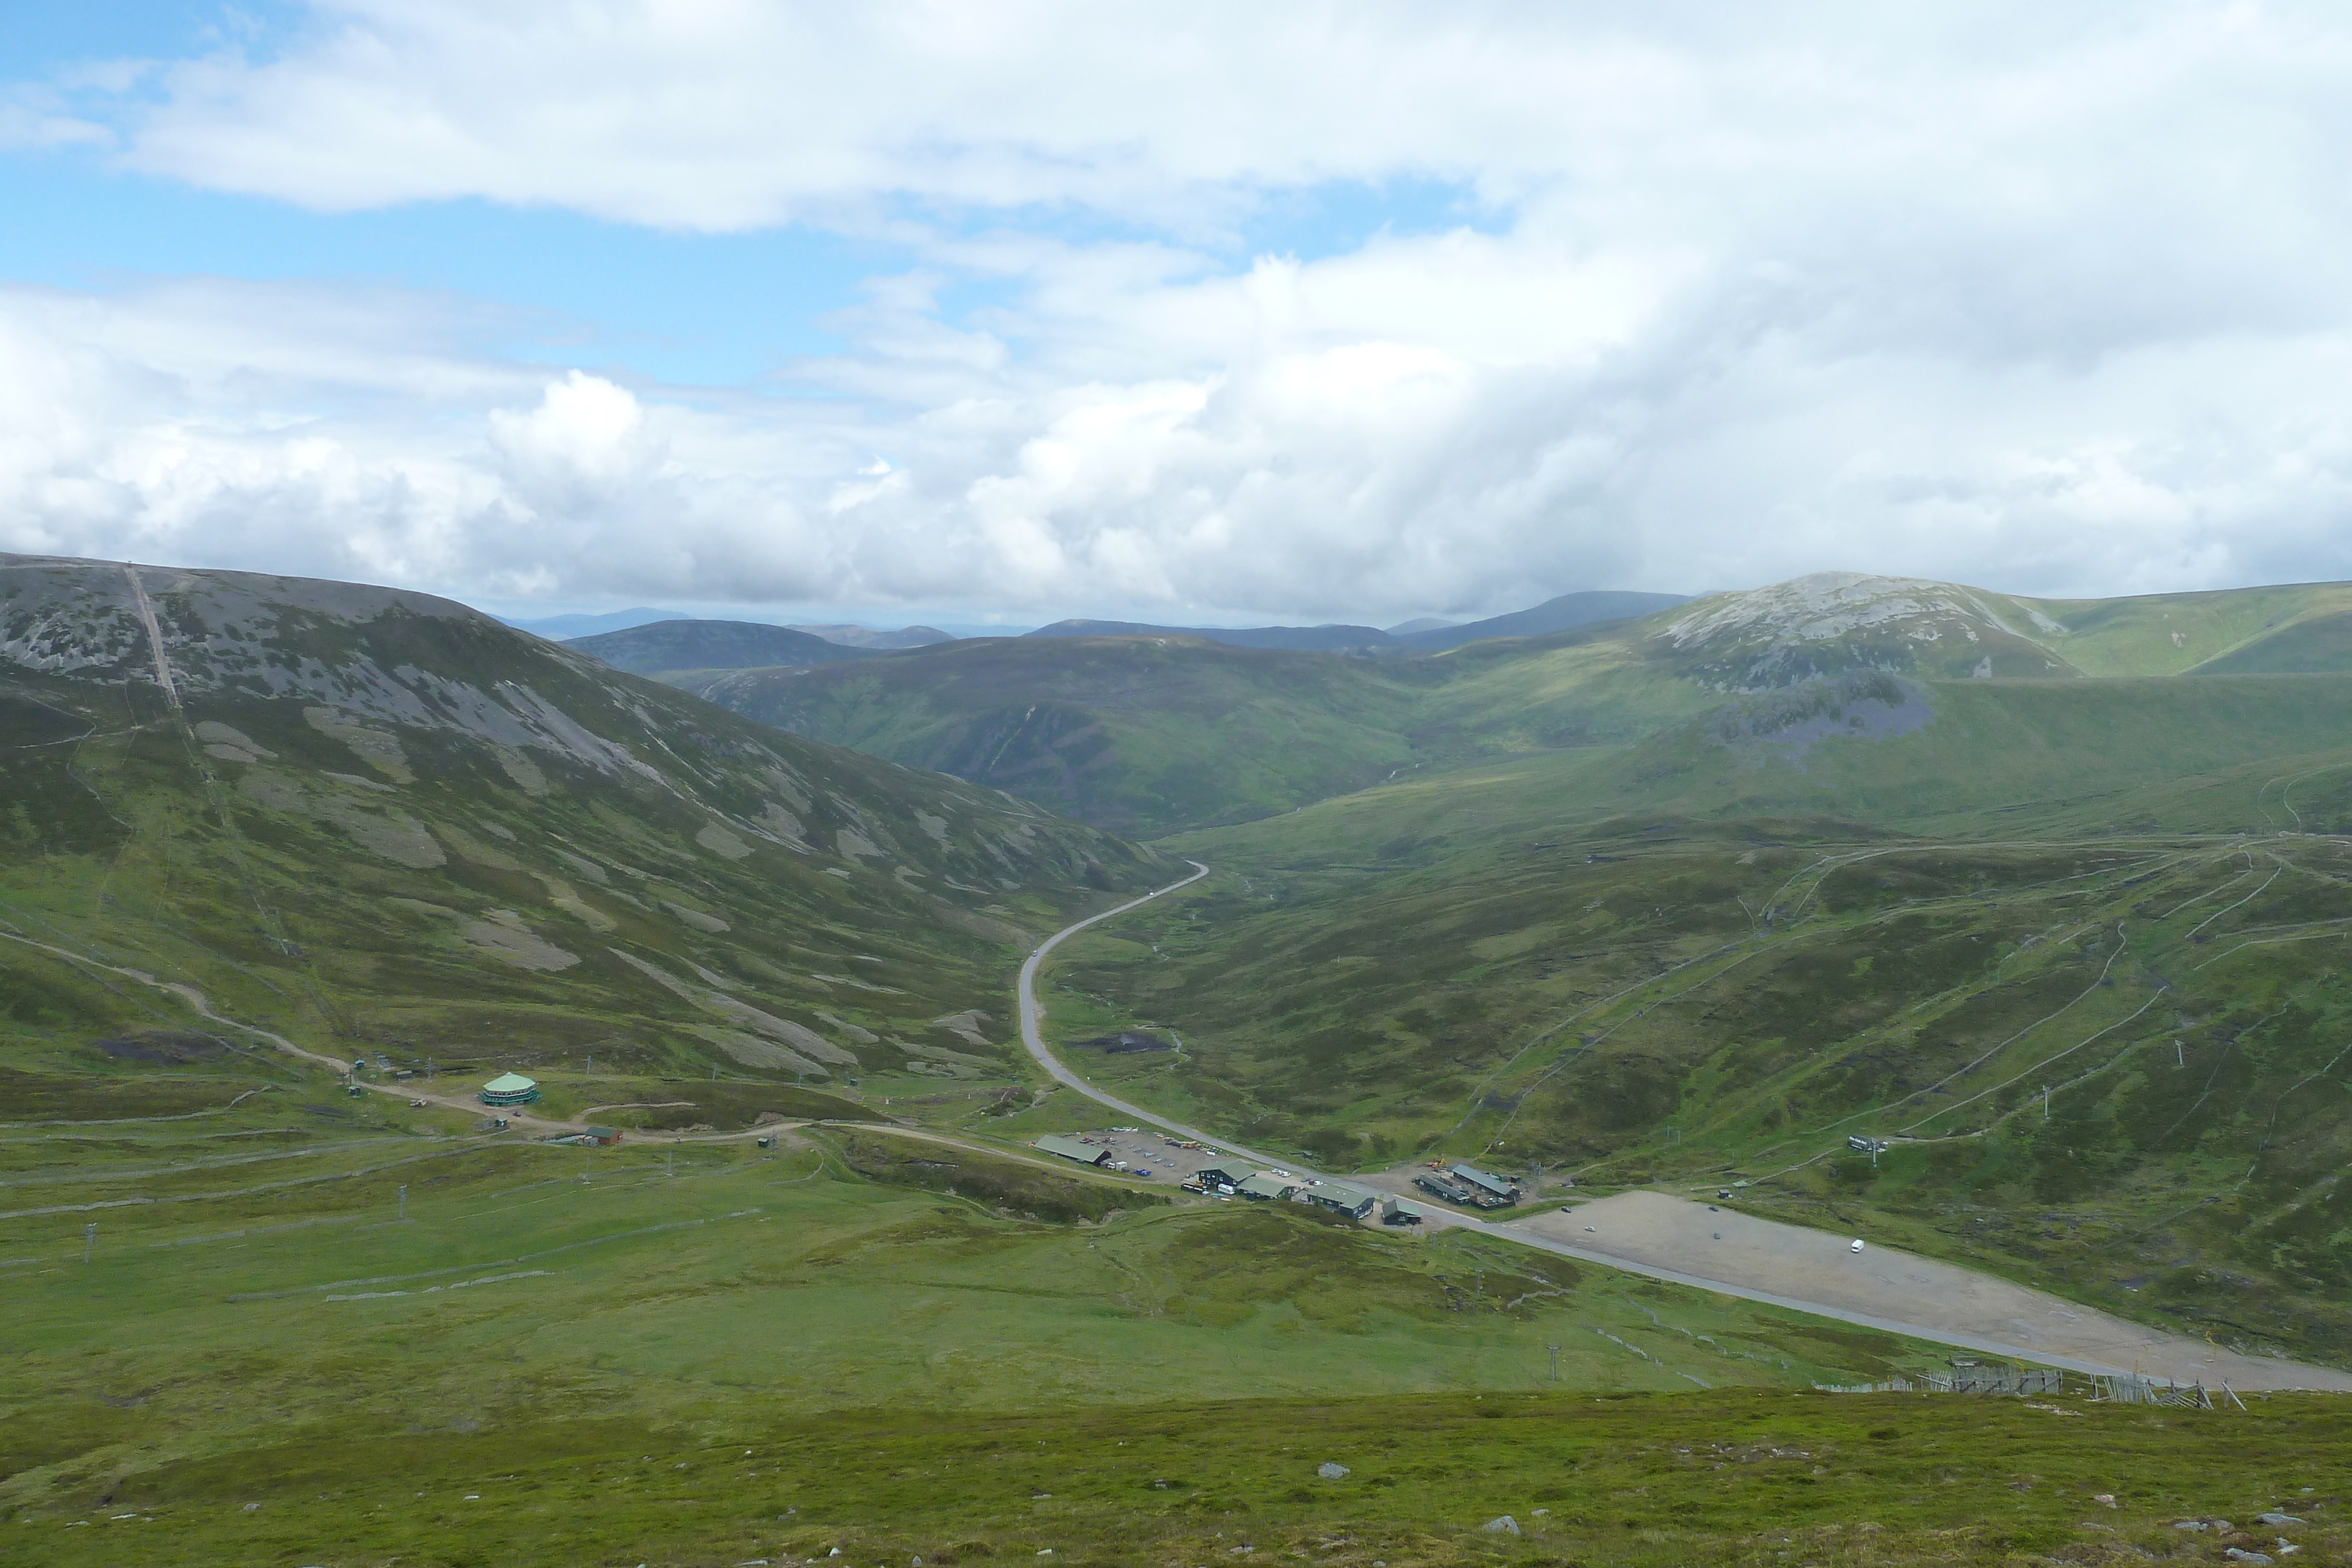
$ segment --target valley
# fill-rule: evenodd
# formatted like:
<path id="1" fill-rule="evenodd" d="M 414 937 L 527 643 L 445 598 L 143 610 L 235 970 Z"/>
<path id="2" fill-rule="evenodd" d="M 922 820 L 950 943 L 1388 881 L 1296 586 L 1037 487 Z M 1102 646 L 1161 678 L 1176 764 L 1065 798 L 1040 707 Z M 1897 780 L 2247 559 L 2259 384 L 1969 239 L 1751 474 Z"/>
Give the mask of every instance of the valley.
<path id="1" fill-rule="evenodd" d="M 826 1560 L 835 1548 L 959 1562 L 1051 1550 L 1089 1562 L 1281 1549 L 1335 1562 L 1780 1560 L 1755 1516 L 1831 1561 L 1877 1561 L 1850 1522 L 1871 1512 L 1906 1561 L 1989 1562 L 2091 1542 L 2081 1498 L 2122 1490 L 2109 1533 L 2168 1546 L 2167 1514 L 2276 1506 L 2332 1437 L 2326 1395 L 2257 1391 L 2350 1365 L 2341 952 L 2352 914 L 2352 673 L 2333 666 L 2333 589 L 2115 610 L 1845 576 L 1667 606 L 1644 619 L 1368 658 L 1145 632 L 843 650 L 821 665 L 665 668 L 679 622 L 633 638 L 637 674 L 427 596 L 343 584 L 12 556 L 0 562 L 1 1295 L 15 1323 L 0 1521 L 56 1563 L 114 1561 L 130 1530 L 143 1561 Z M 1772 1239 L 1776 1222 L 2048 1291 L 2256 1370 L 2227 1427 L 2121 1406 L 1944 1400 L 1931 1449 L 1882 1436 L 1920 1423 L 1914 1395 L 1790 1396 L 1930 1375 L 1986 1334 L 1709 1277 L 1574 1218 L 1682 1197 Z M 1274 1160 L 1406 1193 L 1432 1158 L 1514 1172 L 1520 1207 L 1387 1228 L 1294 1203 L 1230 1203 L 1053 1158 L 1034 1140 L 1101 1126 L 1092 1092 Z M 1807 1493 L 1759 1492 L 1749 1451 L 1804 1454 Z M 527 1103 L 483 1105 L 483 1083 L 527 1077 Z M 1145 1049 L 1072 1052 L 1129 1030 Z"/>
<path id="2" fill-rule="evenodd" d="M 2196 1338 L 2343 1364 L 2352 1334 L 2341 1304 L 2352 1257 L 2338 1177 L 2348 1149 L 2339 972 L 2352 909 L 2345 677 L 2333 673 L 1923 678 L 1846 644 L 1835 620 L 1824 648 L 1738 643 L 1743 677 L 1801 669 L 1788 685 L 1738 691 L 1629 745 L 1561 750 L 1405 779 L 1265 819 L 1160 841 L 1218 871 L 1202 885 L 1064 950 L 1053 1005 L 1068 1039 L 1129 1026 L 1181 1040 L 1182 1052 L 1089 1060 L 1086 1071 L 1114 1093 L 1261 1148 L 1343 1172 L 1403 1171 L 1439 1154 L 1527 1172 L 1551 1200 L 1654 1186 L 1698 1195 L 1736 1187 L 1741 1207 L 1970 1264 Z M 2334 600 L 2315 589 L 2140 612 L 2196 617 L 2154 643 L 2120 613 L 2090 614 L 2071 652 L 2101 668 L 2213 658 L 2224 637 L 2286 635 L 2248 621 L 2289 601 L 2326 623 Z"/>

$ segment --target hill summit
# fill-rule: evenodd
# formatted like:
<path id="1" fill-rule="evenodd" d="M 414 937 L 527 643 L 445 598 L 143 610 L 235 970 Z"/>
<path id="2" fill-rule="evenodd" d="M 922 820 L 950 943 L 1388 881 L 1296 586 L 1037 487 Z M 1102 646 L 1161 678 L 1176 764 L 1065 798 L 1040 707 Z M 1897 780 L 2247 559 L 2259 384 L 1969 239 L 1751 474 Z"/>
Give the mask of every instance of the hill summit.
<path id="1" fill-rule="evenodd" d="M 1780 686 L 1857 668 L 1875 668 L 1941 678 L 2080 674 L 2035 638 L 2065 636 L 2066 627 L 2026 603 L 1967 587 L 1926 580 L 1823 571 L 1754 590 L 1706 596 L 1657 627 L 1651 637 L 1681 655 L 1685 672 L 1712 685 L 1746 689 Z"/>

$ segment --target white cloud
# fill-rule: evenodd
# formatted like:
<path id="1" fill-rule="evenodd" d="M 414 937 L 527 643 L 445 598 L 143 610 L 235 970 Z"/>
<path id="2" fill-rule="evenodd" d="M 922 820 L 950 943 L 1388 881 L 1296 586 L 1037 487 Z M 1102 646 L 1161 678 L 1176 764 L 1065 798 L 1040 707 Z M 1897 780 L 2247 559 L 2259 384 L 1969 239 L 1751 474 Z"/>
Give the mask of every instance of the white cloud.
<path id="1" fill-rule="evenodd" d="M 348 287 L 179 284 L 106 296 L 26 290 L 0 296 L 0 544 L 395 578 L 458 592 L 1353 617 L 1504 608 L 1580 585 L 1701 590 L 1839 566 L 1948 577 L 2024 591 L 2113 592 L 2352 573 L 2352 214 L 2338 194 L 2352 23 L 2300 4 L 2043 6 L 1194 5 L 806 5 L 340 0 L 265 59 L 228 53 L 148 70 L 105 131 L 130 168 L 334 210 L 460 196 L 547 205 L 694 231 L 802 221 L 893 234 L 921 258 L 834 321 L 851 347 L 793 372 L 835 397 L 772 399 L 513 364 L 490 350 L 497 325 L 464 301 Z M 1483 230 L 1379 235 L 1321 256 L 1229 255 L 1234 227 L 1295 186 L 1424 178 L 1477 193 Z M 94 89 L 16 95 L 20 138 L 84 136 Z M 1003 302 L 950 320 L 937 301 L 977 278 Z"/>

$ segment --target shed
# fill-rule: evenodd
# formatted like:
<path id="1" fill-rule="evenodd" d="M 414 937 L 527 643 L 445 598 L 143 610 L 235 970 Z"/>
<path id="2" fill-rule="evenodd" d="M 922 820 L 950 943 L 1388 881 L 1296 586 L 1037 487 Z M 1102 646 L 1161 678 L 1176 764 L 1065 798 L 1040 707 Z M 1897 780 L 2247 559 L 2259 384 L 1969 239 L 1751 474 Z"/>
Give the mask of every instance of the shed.
<path id="1" fill-rule="evenodd" d="M 1380 1206 L 1381 1223 L 1388 1226 L 1420 1225 L 1423 1219 L 1423 1213 L 1418 1207 L 1393 1197 L 1382 1197 Z"/>
<path id="2" fill-rule="evenodd" d="M 1458 1204 L 1468 1204 L 1472 1198 L 1472 1190 L 1440 1173 L 1423 1172 L 1414 1176 L 1414 1186 L 1447 1202 Z"/>
<path id="3" fill-rule="evenodd" d="M 1111 1158 L 1111 1150 L 1074 1138 L 1049 1134 L 1038 1137 L 1032 1145 L 1037 1149 L 1088 1166 L 1100 1166 L 1108 1165 Z"/>
<path id="4" fill-rule="evenodd" d="M 484 1104 L 497 1106 L 519 1105 L 534 1102 L 541 1096 L 538 1086 L 532 1079 L 516 1073 L 509 1072 L 493 1079 L 483 1086 L 478 1096 Z"/>
<path id="5" fill-rule="evenodd" d="M 1373 1191 L 1349 1183 L 1327 1180 L 1309 1189 L 1307 1195 L 1312 1201 L 1360 1219 L 1370 1214 L 1381 1196 Z"/>
<path id="6" fill-rule="evenodd" d="M 1229 1186 L 1238 1190 L 1244 1181 L 1259 1173 L 1255 1166 L 1221 1157 L 1200 1169 L 1197 1178 L 1205 1186 L 1213 1187 L 1219 1185 Z"/>
<path id="7" fill-rule="evenodd" d="M 1275 1200 L 1286 1198 L 1298 1189 L 1300 1183 L 1295 1179 L 1277 1177 L 1266 1172 L 1249 1176 L 1234 1185 L 1237 1194 L 1251 1198 Z"/>
<path id="8" fill-rule="evenodd" d="M 1489 1197 L 1506 1204 L 1517 1202 L 1520 1196 L 1519 1189 L 1503 1178 L 1458 1162 L 1450 1167 L 1447 1173 Z"/>
<path id="9" fill-rule="evenodd" d="M 586 1141 L 597 1146 L 608 1146 L 621 1142 L 623 1135 L 619 1129 L 604 1126 L 592 1125 L 585 1128 L 583 1135 Z"/>

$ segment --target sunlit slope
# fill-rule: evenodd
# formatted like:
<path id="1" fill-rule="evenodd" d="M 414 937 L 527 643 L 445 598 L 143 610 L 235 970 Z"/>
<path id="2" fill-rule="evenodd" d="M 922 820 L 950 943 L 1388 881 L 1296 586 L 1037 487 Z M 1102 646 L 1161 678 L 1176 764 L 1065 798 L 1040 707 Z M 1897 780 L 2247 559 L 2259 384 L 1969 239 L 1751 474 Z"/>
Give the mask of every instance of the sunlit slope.
<path id="1" fill-rule="evenodd" d="M 2352 676 L 2332 674 L 2182 679 L 1920 683 L 1869 674 L 1727 699 L 1634 745 L 1528 752 L 1481 766 L 1426 768 L 1279 820 L 1172 838 L 1168 847 L 1215 857 L 1421 861 L 1435 851 L 1473 846 L 1495 836 L 1628 815 L 1820 817 L 1980 835 L 2163 830 L 2188 831 L 2336 831 L 2352 826 Z"/>
<path id="2" fill-rule="evenodd" d="M 2130 828 L 2173 821 L 2144 796 L 2148 788 L 2352 746 L 2352 674 L 2316 674 L 2063 681 L 1969 681 L 1927 684 L 1868 675 L 1738 698 L 1624 752 L 1591 773 L 1587 803 L 1610 810 L 1667 810 L 1696 814 L 1822 812 L 1895 823 L 1980 817 L 1978 828 L 1993 831 L 2003 821 L 2063 814 L 2075 828 Z M 2253 828 L 2271 821 L 2249 800 L 2218 821 L 2209 811 L 2179 826 Z"/>
<path id="3" fill-rule="evenodd" d="M 57 1093 L 100 1099 L 154 1063 L 135 1043 L 113 1053 L 93 1042 L 133 1029 L 199 1027 L 172 998 L 76 961 L 101 962 L 199 987 L 220 1010 L 337 1056 L 386 1055 L 403 1068 L 500 1066 L 678 1076 L 834 1087 L 864 1072 L 919 1082 L 1010 1072 L 1002 994 L 1024 929 L 1049 928 L 1076 904 L 1159 876 L 1160 862 L 1115 839 L 982 789 L 780 734 L 424 595 L 236 574 L 141 570 L 181 706 L 167 703 L 131 579 L 119 567 L 11 558 L 0 563 L 0 706 L 12 746 L 0 758 L 0 909 L 8 1059 L 15 1068 L 64 1075 Z M 252 1044 L 230 1030 L 198 1055 Z"/>
<path id="4" fill-rule="evenodd" d="M 1422 685 L 1410 732 L 1418 760 L 1433 768 L 1486 758 L 1628 743 L 1713 706 L 1720 697 L 1651 656 L 1641 642 L 1615 627 L 1521 640 L 1473 643 L 1443 654 Z"/>
<path id="5" fill-rule="evenodd" d="M 2095 601 L 2019 601 L 2065 628 L 2049 643 L 2084 674 L 2095 676 L 2284 671 L 2352 671 L 2352 643 L 2340 629 L 2345 616 L 2352 615 L 2352 583 L 2315 583 Z"/>

